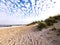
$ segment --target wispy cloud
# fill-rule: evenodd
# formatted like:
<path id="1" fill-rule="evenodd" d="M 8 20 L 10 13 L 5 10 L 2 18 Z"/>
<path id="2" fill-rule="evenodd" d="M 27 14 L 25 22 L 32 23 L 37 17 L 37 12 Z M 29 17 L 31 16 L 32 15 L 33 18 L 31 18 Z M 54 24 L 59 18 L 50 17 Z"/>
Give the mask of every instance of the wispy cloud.
<path id="1" fill-rule="evenodd" d="M 58 7 L 58 6 L 60 3 L 59 3 L 60 1 L 56 1 L 56 0 L 0 0 L 0 16 L 1 17 L 0 20 L 1 22 L 3 22 L 7 24 L 9 23 L 10 24 L 11 23 L 12 24 L 12 23 L 28 23 L 37 20 L 45 19 L 46 17 L 50 16 L 49 14 L 53 15 L 52 14 L 54 14 L 59 12 L 59 9 L 60 7 Z M 0 24 L 3 24 L 3 23 L 0 23 Z M 7 22 L 5 22 L 6 20 Z M 45 16 L 47 16 L 45 17 Z M 57 9 L 56 9 L 57 8 Z M 55 10 L 56 10 L 56 11 Z M 48 12 L 48 13 L 47 13 Z M 52 14 L 51 14 L 52 13 Z M 2 20 L 2 21 L 1 20 Z M 7 21 L 8 20 L 8 21 Z"/>

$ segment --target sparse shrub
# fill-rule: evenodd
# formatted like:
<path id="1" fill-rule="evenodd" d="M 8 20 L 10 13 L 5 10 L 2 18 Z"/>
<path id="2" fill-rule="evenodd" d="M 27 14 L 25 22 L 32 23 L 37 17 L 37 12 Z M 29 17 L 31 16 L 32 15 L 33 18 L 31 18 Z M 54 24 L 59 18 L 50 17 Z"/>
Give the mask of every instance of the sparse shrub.
<path id="1" fill-rule="evenodd" d="M 54 27 L 53 26 L 52 31 L 58 30 Z"/>
<path id="2" fill-rule="evenodd" d="M 36 23 L 40 23 L 42 21 L 36 21 Z"/>
<path id="3" fill-rule="evenodd" d="M 50 17 L 44 21 L 47 23 L 48 27 L 49 26 L 53 25 L 54 23 L 58 23 L 57 22 L 53 17 Z"/>
<path id="4" fill-rule="evenodd" d="M 52 21 L 47 19 L 45 21 L 49 27 L 50 26 L 53 25 Z"/>
<path id="5" fill-rule="evenodd" d="M 48 20 L 49 18 L 52 22 L 53 23 L 57 23 L 56 19 L 53 17 L 49 17 Z"/>
<path id="6" fill-rule="evenodd" d="M 60 29 L 57 29 L 57 36 L 60 36 Z"/>
<path id="7" fill-rule="evenodd" d="M 52 17 L 56 19 L 54 20 L 60 20 L 60 15 L 59 15 Z"/>
<path id="8" fill-rule="evenodd" d="M 27 26 L 32 25 L 37 23 L 37 21 L 33 22 L 29 24 L 27 24 Z"/>
<path id="9" fill-rule="evenodd" d="M 40 31 L 44 28 L 48 27 L 46 26 L 48 25 L 44 22 L 40 22 L 37 27 Z"/>
<path id="10" fill-rule="evenodd" d="M 41 22 L 39 21 L 35 21 L 31 23 L 26 25 L 27 26 L 32 25 L 37 23 L 37 24 Z"/>
<path id="11" fill-rule="evenodd" d="M 40 22 L 44 22 L 42 19 Z"/>

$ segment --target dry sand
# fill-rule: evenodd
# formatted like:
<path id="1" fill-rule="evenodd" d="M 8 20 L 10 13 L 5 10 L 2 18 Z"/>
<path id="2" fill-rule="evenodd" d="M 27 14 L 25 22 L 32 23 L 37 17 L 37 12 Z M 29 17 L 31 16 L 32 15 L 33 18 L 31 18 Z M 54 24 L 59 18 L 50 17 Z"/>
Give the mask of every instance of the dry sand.
<path id="1" fill-rule="evenodd" d="M 47 29 L 43 29 L 42 31 L 38 31 L 36 28 L 36 25 L 33 25 L 29 26 L 23 26 L 21 27 L 17 26 L 19 27 L 14 27 L 4 28 L 0 28 L 0 45 L 60 45 L 60 36 L 58 36 L 57 37 L 56 32 L 52 31 L 51 30 L 52 27 L 51 27 Z"/>

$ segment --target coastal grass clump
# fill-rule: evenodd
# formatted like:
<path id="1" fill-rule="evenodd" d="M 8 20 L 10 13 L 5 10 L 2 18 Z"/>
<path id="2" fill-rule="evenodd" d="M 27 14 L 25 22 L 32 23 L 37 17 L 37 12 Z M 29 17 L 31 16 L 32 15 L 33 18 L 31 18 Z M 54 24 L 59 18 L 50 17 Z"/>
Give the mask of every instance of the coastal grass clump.
<path id="1" fill-rule="evenodd" d="M 54 25 L 52 24 L 57 23 L 56 19 L 52 17 L 50 17 L 44 21 L 47 23 L 48 26 Z"/>
<path id="2" fill-rule="evenodd" d="M 44 22 L 40 22 L 37 27 L 38 30 L 39 28 L 40 32 L 43 28 L 47 28 L 47 24 L 43 21 Z"/>
<path id="3" fill-rule="evenodd" d="M 60 29 L 56 29 L 54 26 L 51 30 L 55 32 L 56 32 L 57 36 L 60 36 Z"/>
<path id="4" fill-rule="evenodd" d="M 35 24 L 37 22 L 33 22 L 29 24 L 27 24 L 27 26 Z"/>
<path id="5" fill-rule="evenodd" d="M 55 20 L 60 20 L 60 15 L 58 13 L 58 15 L 53 17 Z"/>
<path id="6" fill-rule="evenodd" d="M 41 21 L 35 21 L 29 24 L 26 25 L 29 26 L 37 23 L 37 24 Z"/>
<path id="7" fill-rule="evenodd" d="M 57 29 L 57 36 L 60 36 L 60 29 Z"/>
<path id="8" fill-rule="evenodd" d="M 57 34 L 57 36 L 60 36 L 60 29 L 52 28 L 52 31 L 55 31 Z"/>
<path id="9" fill-rule="evenodd" d="M 53 31 L 57 30 L 54 26 L 51 30 Z"/>

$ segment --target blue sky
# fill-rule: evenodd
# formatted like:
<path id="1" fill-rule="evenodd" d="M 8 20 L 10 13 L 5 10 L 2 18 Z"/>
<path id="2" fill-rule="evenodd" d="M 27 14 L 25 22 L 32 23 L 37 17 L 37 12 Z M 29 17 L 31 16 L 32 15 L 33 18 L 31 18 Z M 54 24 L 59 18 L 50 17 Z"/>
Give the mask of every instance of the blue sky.
<path id="1" fill-rule="evenodd" d="M 23 24 L 33 22 L 33 21 L 44 20 L 50 16 L 53 16 L 60 13 L 60 8 L 59 4 L 60 6 L 60 1 L 58 0 L 0 0 L 0 24 Z"/>

